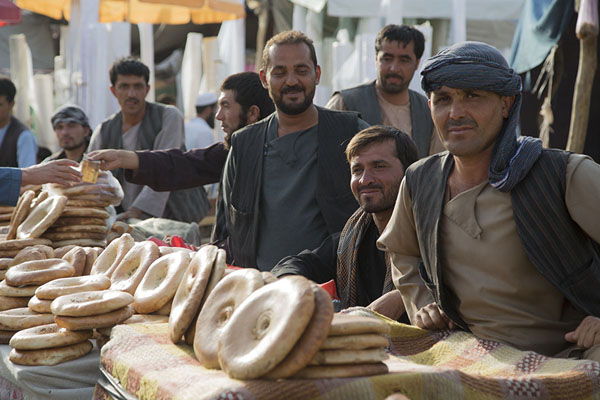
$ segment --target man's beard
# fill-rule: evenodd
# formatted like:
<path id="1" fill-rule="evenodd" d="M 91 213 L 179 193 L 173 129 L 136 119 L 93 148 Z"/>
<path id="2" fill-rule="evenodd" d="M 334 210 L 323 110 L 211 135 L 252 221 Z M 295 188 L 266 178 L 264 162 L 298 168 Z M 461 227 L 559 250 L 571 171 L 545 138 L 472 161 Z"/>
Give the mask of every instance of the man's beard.
<path id="1" fill-rule="evenodd" d="M 387 74 L 381 82 L 381 88 L 385 93 L 395 94 L 400 93 L 408 89 L 409 83 L 400 76 L 393 74 Z M 386 82 L 386 79 L 390 77 L 394 77 L 400 80 L 400 83 L 393 83 L 391 84 Z"/>
<path id="2" fill-rule="evenodd" d="M 229 149 L 231 145 L 231 137 L 234 132 L 248 125 L 247 118 L 247 113 L 242 110 L 240 113 L 238 118 L 239 120 L 238 126 L 230 133 L 224 132 L 224 145 L 226 149 Z"/>
<path id="3" fill-rule="evenodd" d="M 70 144 L 72 145 L 60 146 L 65 150 L 75 150 L 83 146 L 85 147 L 87 143 L 87 139 L 84 139 L 83 141 L 76 143 Z"/>
<path id="4" fill-rule="evenodd" d="M 297 86 L 283 88 L 280 92 L 279 97 L 277 98 L 271 94 L 271 97 L 277 108 L 279 110 L 286 114 L 291 115 L 297 115 L 302 113 L 308 109 L 313 103 L 313 99 L 316 91 L 316 86 L 313 86 L 310 92 L 306 93 L 303 88 L 297 85 Z M 299 91 L 303 92 L 305 96 L 303 103 L 286 104 L 283 100 L 283 96 L 288 93 L 297 92 Z"/>
<path id="5" fill-rule="evenodd" d="M 395 205 L 399 190 L 399 182 L 395 187 L 388 190 L 379 185 L 369 186 L 359 188 L 359 202 L 360 206 L 365 212 L 370 213 L 376 213 L 386 211 L 392 209 Z M 380 201 L 376 202 L 367 202 L 360 200 L 360 191 L 369 188 L 377 188 L 381 190 L 383 195 Z"/>

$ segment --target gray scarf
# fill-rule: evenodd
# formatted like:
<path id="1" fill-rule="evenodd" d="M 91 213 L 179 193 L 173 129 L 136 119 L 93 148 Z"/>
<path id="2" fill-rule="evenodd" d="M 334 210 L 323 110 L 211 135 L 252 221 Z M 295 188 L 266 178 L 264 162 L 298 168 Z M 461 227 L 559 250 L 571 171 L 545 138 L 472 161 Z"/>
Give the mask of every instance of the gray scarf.
<path id="1" fill-rule="evenodd" d="M 525 177 L 541 153 L 542 145 L 539 139 L 526 136 L 519 136 L 517 130 L 522 99 L 521 92 L 522 87 L 520 77 L 510 68 L 501 53 L 492 46 L 479 42 L 463 42 L 445 49 L 425 62 L 422 71 L 422 88 L 428 93 L 438 90 L 442 85 L 458 89 L 474 89 L 490 91 L 503 96 L 515 96 L 515 100 L 505 121 L 494 147 L 488 173 L 488 180 L 491 185 L 501 191 L 506 192 L 510 191 L 519 181 Z"/>

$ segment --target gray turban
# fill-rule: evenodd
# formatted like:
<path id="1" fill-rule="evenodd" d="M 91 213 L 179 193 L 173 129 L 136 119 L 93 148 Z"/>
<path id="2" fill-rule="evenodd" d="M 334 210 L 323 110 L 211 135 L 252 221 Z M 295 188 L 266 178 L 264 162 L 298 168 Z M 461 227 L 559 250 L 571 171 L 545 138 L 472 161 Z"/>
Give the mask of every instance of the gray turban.
<path id="1" fill-rule="evenodd" d="M 499 51 L 492 46 L 479 42 L 462 42 L 445 49 L 425 62 L 421 71 L 422 79 L 421 83 L 423 90 L 428 93 L 438 90 L 442 85 L 457 89 L 473 89 L 490 91 L 503 96 L 515 96 L 515 100 L 495 144 L 488 173 L 488 180 L 491 185 L 502 191 L 510 191 L 520 180 L 524 178 L 541 153 L 542 147 L 541 140 L 526 136 L 519 136 L 517 132 L 521 102 L 521 79 L 508 65 L 505 59 Z"/>
<path id="2" fill-rule="evenodd" d="M 84 111 L 78 106 L 69 104 L 64 106 L 60 108 L 55 112 L 51 118 L 51 121 L 53 128 L 59 123 L 64 122 L 74 122 L 86 127 L 90 128 L 88 119 Z"/>

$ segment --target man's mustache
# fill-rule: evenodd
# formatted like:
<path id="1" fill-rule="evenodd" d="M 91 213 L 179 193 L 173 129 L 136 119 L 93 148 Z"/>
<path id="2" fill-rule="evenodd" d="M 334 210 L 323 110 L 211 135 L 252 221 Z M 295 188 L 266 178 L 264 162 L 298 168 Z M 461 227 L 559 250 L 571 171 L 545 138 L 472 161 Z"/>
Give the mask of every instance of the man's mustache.
<path id="1" fill-rule="evenodd" d="M 137 103 L 140 101 L 136 98 L 128 98 L 124 101 L 129 102 L 133 102 Z"/>
<path id="2" fill-rule="evenodd" d="M 372 190 L 376 189 L 380 190 L 384 189 L 382 185 L 372 184 L 369 185 L 363 186 L 359 186 L 358 191 L 361 192 L 365 190 Z"/>
<path id="3" fill-rule="evenodd" d="M 287 86 L 280 90 L 281 94 L 285 94 L 294 93 L 303 92 L 303 87 L 299 85 L 294 85 L 296 86 Z"/>
<path id="4" fill-rule="evenodd" d="M 449 119 L 446 124 L 447 129 L 448 128 L 457 127 L 470 127 L 475 128 L 479 125 L 473 120 L 468 118 L 462 118 L 458 120 Z"/>
<path id="5" fill-rule="evenodd" d="M 401 75 L 390 73 L 385 76 L 386 79 L 390 78 L 394 78 L 402 80 L 404 79 Z"/>

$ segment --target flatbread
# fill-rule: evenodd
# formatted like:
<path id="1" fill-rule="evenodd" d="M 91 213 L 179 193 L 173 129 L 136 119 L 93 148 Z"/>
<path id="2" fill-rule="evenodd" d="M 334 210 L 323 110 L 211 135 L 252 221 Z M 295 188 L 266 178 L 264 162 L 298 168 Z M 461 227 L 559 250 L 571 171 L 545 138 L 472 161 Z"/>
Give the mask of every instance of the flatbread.
<path id="1" fill-rule="evenodd" d="M 101 224 L 99 225 L 71 225 L 56 227 L 52 227 L 47 230 L 47 233 L 55 233 L 76 232 L 86 232 L 103 233 L 107 233 L 108 230 L 106 224 Z"/>
<path id="2" fill-rule="evenodd" d="M 10 310 L 12 309 L 28 307 L 27 306 L 29 299 L 26 297 L 16 297 L 0 296 L 0 311 Z"/>
<path id="3" fill-rule="evenodd" d="M 103 208 L 108 206 L 111 205 L 111 202 L 107 200 L 97 200 L 89 199 L 91 200 L 75 199 L 69 198 L 67 205 L 69 207 L 90 207 Z"/>
<path id="4" fill-rule="evenodd" d="M 15 239 L 17 236 L 17 229 L 19 225 L 23 222 L 30 212 L 30 206 L 32 202 L 35 197 L 35 192 L 28 190 L 21 195 L 18 201 L 14 211 L 10 219 L 9 230 L 6 239 L 9 240 Z"/>
<path id="5" fill-rule="evenodd" d="M 72 345 L 48 349 L 34 350 L 22 350 L 12 349 L 9 355 L 9 360 L 16 364 L 33 366 L 36 365 L 40 365 L 51 366 L 82 357 L 89 353 L 93 349 L 93 345 L 88 339 L 86 341 Z"/>
<path id="6" fill-rule="evenodd" d="M 81 217 L 96 218 L 105 219 L 109 218 L 108 212 L 102 208 L 86 207 L 66 207 L 62 213 L 61 217 Z M 65 203 L 66 206 L 66 200 Z"/>
<path id="7" fill-rule="evenodd" d="M 56 241 L 71 240 L 89 239 L 98 240 L 104 240 L 106 237 L 106 233 L 90 232 L 62 232 L 52 233 L 46 232 L 41 236 L 56 242 Z"/>
<path id="8" fill-rule="evenodd" d="M 52 243 L 49 239 L 33 238 L 29 238 L 27 239 L 16 239 L 12 240 L 0 241 L 0 251 L 11 250 L 18 250 L 17 252 L 24 248 L 29 246 L 40 245 L 51 245 Z"/>
<path id="9" fill-rule="evenodd" d="M 0 344 L 8 344 L 13 335 L 17 332 L 16 331 L 12 331 L 0 330 Z"/>
<path id="10" fill-rule="evenodd" d="M 375 349 L 353 350 L 323 350 L 316 353 L 316 354 L 310 362 L 309 365 L 330 365 L 351 364 L 374 363 L 385 360 L 388 356 L 384 348 L 376 348 Z"/>
<path id="11" fill-rule="evenodd" d="M 389 340 L 385 336 L 377 334 L 357 334 L 355 335 L 328 336 L 321 346 L 321 350 L 335 350 L 339 349 L 352 350 L 358 350 L 372 348 L 378 348 L 387 347 L 389 344 Z"/>
<path id="12" fill-rule="evenodd" d="M 69 226 L 94 225 L 106 225 L 106 222 L 104 218 L 80 217 L 66 217 L 62 216 L 56 220 L 52 227 L 54 228 L 58 227 Z"/>
<path id="13" fill-rule="evenodd" d="M 81 239 L 70 239 L 66 240 L 54 241 L 52 244 L 55 248 L 70 245 L 75 245 L 83 247 L 99 247 L 104 248 L 106 245 L 106 240 L 91 239 L 87 238 L 83 238 Z"/>
<path id="14" fill-rule="evenodd" d="M 13 297 L 25 297 L 29 298 L 35 294 L 35 290 L 40 286 L 38 285 L 24 286 L 11 286 L 6 283 L 6 280 L 2 280 L 0 283 L 0 296 Z"/>
<path id="15" fill-rule="evenodd" d="M 93 333 L 92 330 L 72 331 L 65 330 L 54 323 L 43 325 L 25 329 L 18 332 L 13 336 L 9 344 L 13 348 L 20 350 L 35 350 L 60 347 L 79 343 L 87 340 L 91 338 Z"/>
<path id="16" fill-rule="evenodd" d="M 313 379 L 336 378 L 343 378 L 363 376 L 370 376 L 387 374 L 389 371 L 386 364 L 379 362 L 380 363 L 365 364 L 343 365 L 310 366 L 308 366 L 295 374 L 293 378 L 302 379 Z"/>
<path id="17" fill-rule="evenodd" d="M 336 313 L 333 318 L 329 334 L 329 336 L 334 336 L 356 334 L 374 333 L 377 334 L 389 334 L 391 330 L 390 326 L 381 320 L 374 317 L 359 316 L 353 315 Z"/>
<path id="18" fill-rule="evenodd" d="M 32 327 L 51 323 L 53 322 L 53 318 L 52 314 L 41 314 L 33 312 L 26 307 L 21 308 L 17 308 L 0 312 L 0 329 L 5 330 L 12 330 L 16 331 Z"/>
<path id="19" fill-rule="evenodd" d="M 61 327 L 71 330 L 81 330 L 102 328 L 111 327 L 121 323 L 131 317 L 134 313 L 133 307 L 129 305 L 123 308 L 104 314 L 85 317 L 79 317 L 55 316 L 54 321 Z"/>
<path id="20" fill-rule="evenodd" d="M 17 238 L 21 239 L 38 238 L 58 219 L 65 208 L 67 199 L 65 196 L 52 196 L 43 201 L 32 210 L 22 224 L 19 225 L 17 229 Z"/>

